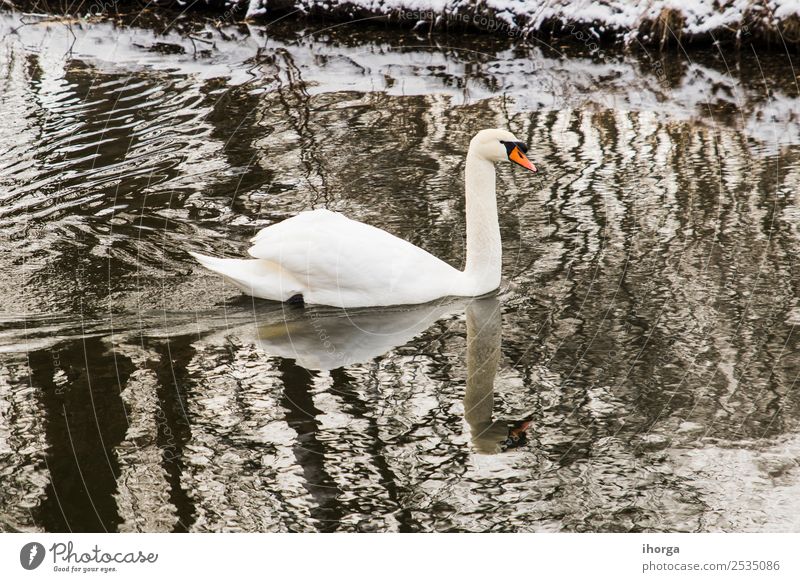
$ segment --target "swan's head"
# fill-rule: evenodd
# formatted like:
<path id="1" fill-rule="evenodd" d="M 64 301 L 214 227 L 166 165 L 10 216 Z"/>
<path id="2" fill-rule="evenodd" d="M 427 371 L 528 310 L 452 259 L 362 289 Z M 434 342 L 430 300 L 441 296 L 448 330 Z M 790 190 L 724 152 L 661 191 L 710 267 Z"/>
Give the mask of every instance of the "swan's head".
<path id="1" fill-rule="evenodd" d="M 510 132 L 500 129 L 486 129 L 477 133 L 470 142 L 470 151 L 479 156 L 491 162 L 511 161 L 533 172 L 537 171 L 536 167 L 526 158 L 527 145 L 518 139 Z"/>

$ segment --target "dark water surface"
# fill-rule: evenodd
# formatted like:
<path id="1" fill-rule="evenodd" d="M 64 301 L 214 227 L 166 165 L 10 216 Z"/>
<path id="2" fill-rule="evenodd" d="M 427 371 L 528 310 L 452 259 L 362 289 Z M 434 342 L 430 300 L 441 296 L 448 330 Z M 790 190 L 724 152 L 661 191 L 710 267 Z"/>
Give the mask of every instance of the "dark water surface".
<path id="1" fill-rule="evenodd" d="M 800 247 L 800 106 L 797 72 L 782 54 L 706 54 L 693 61 L 676 55 L 561 54 L 559 46 L 512 46 L 492 36 L 426 37 L 409 32 L 341 26 L 324 32 L 285 24 L 258 27 L 160 22 L 138 25 L 25 21 L 6 13 L 0 22 L 0 530 L 20 531 L 800 531 L 800 437 L 798 255 Z M 298 309 L 247 299 L 192 262 L 186 250 L 240 256 L 257 230 L 305 209 L 326 207 L 384 228 L 459 266 L 464 258 L 463 159 L 472 133 L 489 126 L 508 127 L 530 145 L 530 158 L 544 170 L 537 176 L 500 167 L 498 188 L 504 249 L 504 285 L 497 297 L 388 310 Z"/>

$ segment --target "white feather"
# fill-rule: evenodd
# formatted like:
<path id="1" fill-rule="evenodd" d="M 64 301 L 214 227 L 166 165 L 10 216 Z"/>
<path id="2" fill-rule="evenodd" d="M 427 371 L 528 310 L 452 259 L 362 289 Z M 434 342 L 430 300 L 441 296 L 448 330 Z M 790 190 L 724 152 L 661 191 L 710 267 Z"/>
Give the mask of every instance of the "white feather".
<path id="1" fill-rule="evenodd" d="M 249 253 L 254 259 L 221 259 L 190 253 L 205 267 L 220 274 L 244 292 L 256 297 L 282 301 L 301 294 L 306 303 L 343 307 L 366 307 L 424 303 L 444 296 L 478 296 L 496 289 L 500 282 L 501 246 L 496 204 L 494 162 L 508 159 L 503 141 L 518 141 L 509 132 L 501 130 L 483 130 L 471 142 L 466 163 L 467 268 L 460 271 L 424 250 L 383 230 L 348 218 L 338 213 L 322 209 L 304 212 L 260 231 L 253 239 Z"/>

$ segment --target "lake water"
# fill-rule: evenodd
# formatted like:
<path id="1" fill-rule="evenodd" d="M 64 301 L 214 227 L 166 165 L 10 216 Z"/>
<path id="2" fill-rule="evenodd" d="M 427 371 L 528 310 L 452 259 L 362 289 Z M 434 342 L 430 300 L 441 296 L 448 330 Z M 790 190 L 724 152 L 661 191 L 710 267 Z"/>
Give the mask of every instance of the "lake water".
<path id="1" fill-rule="evenodd" d="M 479 35 L 435 36 L 361 25 L 305 27 L 288 21 L 260 27 L 185 20 L 50 22 L 3 13 L 0 24 L 0 530 L 25 531 L 800 531 L 800 434 L 798 256 L 800 245 L 800 109 L 797 72 L 781 52 L 706 50 L 702 55 L 590 52 Z M 499 167 L 498 199 L 504 251 L 504 285 L 495 297 L 385 310 L 303 309 L 248 299 L 193 262 L 186 250 L 240 257 L 256 231 L 304 209 L 325 207 L 383 228 L 460 267 L 464 257 L 463 165 L 467 144 L 477 129 L 506 126 L 527 143 L 539 175 Z"/>

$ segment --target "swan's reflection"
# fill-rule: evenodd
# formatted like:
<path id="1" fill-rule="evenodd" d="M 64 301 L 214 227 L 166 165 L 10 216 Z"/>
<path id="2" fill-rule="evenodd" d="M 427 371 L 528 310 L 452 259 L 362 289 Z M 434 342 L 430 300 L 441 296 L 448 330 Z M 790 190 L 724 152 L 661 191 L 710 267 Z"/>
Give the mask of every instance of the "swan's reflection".
<path id="1" fill-rule="evenodd" d="M 502 319 L 500 302 L 493 297 L 473 301 L 466 307 L 467 339 L 467 378 L 464 402 L 465 419 L 470 426 L 472 441 L 476 451 L 487 454 L 493 454 L 520 447 L 527 442 L 526 431 L 530 423 L 528 419 L 512 422 L 493 420 L 494 383 L 501 356 Z"/>
<path id="2" fill-rule="evenodd" d="M 370 361 L 408 342 L 429 328 L 435 321 L 466 309 L 467 335 L 467 377 L 464 401 L 465 419 L 470 427 L 473 446 L 479 453 L 492 454 L 525 445 L 528 420 L 512 422 L 493 420 L 494 382 L 500 360 L 501 334 L 501 303 L 494 297 L 391 309 L 336 310 L 332 309 L 303 310 L 296 319 L 287 318 L 259 327 L 256 342 L 268 354 L 294 360 L 300 366 L 309 370 L 329 370 Z"/>
<path id="3" fill-rule="evenodd" d="M 457 300 L 450 302 L 442 302 L 392 309 L 380 309 L 342 310 L 327 308 L 307 309 L 299 319 L 286 319 L 258 327 L 257 344 L 268 354 L 294 360 L 299 365 L 310 370 L 329 370 L 370 361 L 408 342 L 426 330 L 438 319 L 461 311 L 467 301 Z"/>

